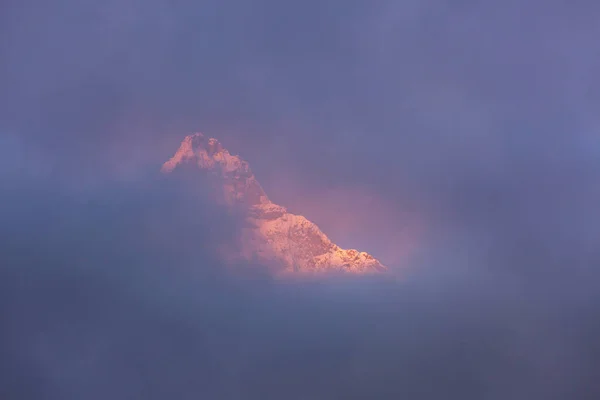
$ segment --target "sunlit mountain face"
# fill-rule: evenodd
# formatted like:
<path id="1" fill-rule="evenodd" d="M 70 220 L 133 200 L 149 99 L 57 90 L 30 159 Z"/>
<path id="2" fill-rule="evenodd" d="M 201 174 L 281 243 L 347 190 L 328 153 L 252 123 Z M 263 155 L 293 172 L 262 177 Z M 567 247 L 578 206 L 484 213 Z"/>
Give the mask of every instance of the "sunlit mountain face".
<path id="1" fill-rule="evenodd" d="M 271 201 L 254 175 L 247 162 L 238 156 L 230 154 L 217 139 L 207 137 L 199 132 L 186 137 L 173 157 L 163 165 L 162 172 L 166 174 L 175 174 L 183 171 L 201 174 L 207 178 L 208 184 L 215 200 L 232 209 L 244 213 L 246 223 L 239 235 L 239 246 L 228 255 L 233 259 L 253 260 L 272 266 L 275 274 L 304 273 L 344 272 L 355 274 L 370 274 L 384 272 L 388 270 L 381 262 L 368 253 L 352 249 L 344 249 L 335 244 L 320 230 L 318 226 L 303 216 L 289 213 L 286 208 Z"/>

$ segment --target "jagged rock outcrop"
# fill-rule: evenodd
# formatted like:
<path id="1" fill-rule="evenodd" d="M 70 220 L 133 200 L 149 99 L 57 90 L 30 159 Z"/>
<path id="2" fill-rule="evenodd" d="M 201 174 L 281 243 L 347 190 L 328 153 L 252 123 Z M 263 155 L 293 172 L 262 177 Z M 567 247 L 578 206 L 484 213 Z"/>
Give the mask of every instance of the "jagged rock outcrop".
<path id="1" fill-rule="evenodd" d="M 281 266 L 278 272 L 296 272 L 301 273 L 341 271 L 361 274 L 381 272 L 388 270 L 379 261 L 369 254 L 352 249 L 343 249 L 335 244 L 313 223 L 302 216 L 288 213 L 286 208 L 271 202 L 252 172 L 247 162 L 236 155 L 232 155 L 215 138 L 207 138 L 200 132 L 186 137 L 173 157 L 163 165 L 162 172 L 169 174 L 184 166 L 195 167 L 209 176 L 214 188 L 217 200 L 229 206 L 243 208 L 247 221 L 247 225 L 240 234 L 240 257 L 251 260 L 257 260 L 268 264 Z"/>

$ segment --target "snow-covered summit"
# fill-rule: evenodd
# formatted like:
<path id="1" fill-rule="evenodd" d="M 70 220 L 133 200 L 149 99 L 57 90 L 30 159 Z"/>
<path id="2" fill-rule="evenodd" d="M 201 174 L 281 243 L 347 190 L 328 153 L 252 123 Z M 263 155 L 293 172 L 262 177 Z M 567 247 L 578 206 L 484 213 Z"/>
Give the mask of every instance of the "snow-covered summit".
<path id="1" fill-rule="evenodd" d="M 270 202 L 264 191 L 254 176 L 247 162 L 236 155 L 232 155 L 226 150 L 217 139 L 205 137 L 202 133 L 196 133 L 185 137 L 175 155 L 163 165 L 162 172 L 169 173 L 183 165 L 195 164 L 199 169 L 207 171 L 213 176 L 219 178 L 218 183 L 223 191 L 224 200 L 230 205 L 243 204 L 249 206 L 259 204 L 269 204 Z"/>
<path id="2" fill-rule="evenodd" d="M 342 271 L 361 274 L 380 272 L 387 270 L 379 261 L 369 254 L 352 249 L 343 249 L 335 244 L 313 223 L 302 216 L 288 213 L 286 208 L 271 202 L 253 174 L 247 162 L 236 155 L 232 155 L 215 138 L 208 138 L 199 132 L 185 137 L 175 155 L 162 166 L 162 172 L 168 174 L 185 165 L 195 165 L 199 170 L 207 172 L 215 183 L 217 199 L 231 206 L 243 206 L 247 212 L 248 227 L 241 232 L 240 256 L 246 259 L 253 259 L 273 265 L 283 266 L 277 272 L 297 272 L 301 273 Z"/>

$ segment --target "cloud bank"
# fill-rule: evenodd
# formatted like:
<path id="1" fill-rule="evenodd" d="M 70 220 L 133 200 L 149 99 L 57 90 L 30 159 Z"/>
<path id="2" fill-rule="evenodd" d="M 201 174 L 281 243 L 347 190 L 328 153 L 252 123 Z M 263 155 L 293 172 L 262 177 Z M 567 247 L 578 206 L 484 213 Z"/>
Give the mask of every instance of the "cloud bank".
<path id="1" fill-rule="evenodd" d="M 423 400 L 457 395 L 466 398 L 594 398 L 598 363 L 597 271 L 577 267 L 578 254 L 560 250 L 570 269 L 553 269 L 551 254 L 530 246 L 494 260 L 496 252 L 474 250 L 477 241 L 470 236 L 433 242 L 415 272 L 402 284 L 393 280 L 335 277 L 312 281 L 273 281 L 255 265 L 237 265 L 237 272 L 221 264 L 217 249 L 234 239 L 237 220 L 210 202 L 201 185 L 150 177 L 134 186 L 115 183 L 86 193 L 68 191 L 53 183 L 25 182 L 4 193 L 0 235 L 2 247 L 1 299 L 4 330 L 2 336 L 3 398 L 213 398 L 232 399 L 409 397 Z M 499 268 L 498 263 L 510 261 L 510 268 Z"/>
<path id="2" fill-rule="evenodd" d="M 271 1 L 207 1 L 203 2 L 113 1 L 7 1 L 0 14 L 0 215 L 2 338 L 2 397 L 11 398 L 325 398 L 497 398 L 552 399 L 598 397 L 598 259 L 600 181 L 597 104 L 598 5 L 590 3 L 572 7 L 556 1 L 483 3 L 434 0 L 401 2 L 307 1 L 294 5 Z M 231 150 L 247 158 L 272 200 L 302 210 L 340 245 L 363 243 L 376 256 L 396 247 L 411 217 L 425 225 L 407 282 L 334 280 L 287 283 L 269 281 L 255 265 L 240 266 L 246 275 L 233 274 L 221 266 L 215 251 L 230 241 L 239 222 L 207 201 L 198 182 L 182 187 L 155 179 L 153 175 L 186 134 L 197 129 L 218 137 Z M 351 215 L 374 224 L 345 237 L 353 225 L 337 225 Z M 363 198 L 375 199 L 388 213 L 368 215 Z"/>

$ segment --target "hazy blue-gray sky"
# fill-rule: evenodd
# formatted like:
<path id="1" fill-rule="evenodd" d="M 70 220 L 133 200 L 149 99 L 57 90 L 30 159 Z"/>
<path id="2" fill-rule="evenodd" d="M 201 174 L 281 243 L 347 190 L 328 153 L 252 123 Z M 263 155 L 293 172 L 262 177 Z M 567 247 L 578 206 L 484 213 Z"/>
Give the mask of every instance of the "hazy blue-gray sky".
<path id="1" fill-rule="evenodd" d="M 198 129 L 221 139 L 227 147 L 248 159 L 272 198 L 315 219 L 344 245 L 376 247 L 360 229 L 337 229 L 337 221 L 361 214 L 365 202 L 356 201 L 344 211 L 331 210 L 328 220 L 301 199 L 330 202 L 352 190 L 376 197 L 379 203 L 403 204 L 410 211 L 442 197 L 442 207 L 448 208 L 448 196 L 465 196 L 460 185 L 506 185 L 516 176 L 535 184 L 544 176 L 553 193 L 581 176 L 581 168 L 596 168 L 598 84 L 595 73 L 599 58 L 597 18 L 600 12 L 595 2 L 527 1 L 482 2 L 470 1 L 308 1 L 296 3 L 271 1 L 111 1 L 101 2 L 61 0 L 49 4 L 28 0 L 4 2 L 1 19 L 0 114 L 3 132 L 15 134 L 37 149 L 35 157 L 45 167 L 89 181 L 97 176 L 129 179 L 145 168 L 155 168 L 173 152 L 184 134 Z M 367 230 L 382 229 L 390 238 L 407 234 L 382 220 Z M 398 227 L 406 217 L 389 218 L 395 207 L 386 207 L 387 221 Z M 392 259 L 388 245 L 373 249 Z M 371 217 L 358 217 L 364 225 Z"/>
<path id="2" fill-rule="evenodd" d="M 599 69 L 600 4 L 590 1 L 302 1 L 147 1 L 5 0 L 0 7 L 0 157 L 2 194 L 1 244 L 5 250 L 4 302 L 11 338 L 2 344 L 13 349 L 4 364 L 15 373 L 11 388 L 44 387 L 49 398 L 66 398 L 74 383 L 64 369 L 79 370 L 77 357 L 62 360 L 63 334 L 73 323 L 81 328 L 82 348 L 108 357 L 81 369 L 80 394 L 104 387 L 109 398 L 126 398 L 148 378 L 157 384 L 156 398 L 196 396 L 204 389 L 218 398 L 267 398 L 265 392 L 293 398 L 350 398 L 346 390 L 362 396 L 436 398 L 462 394 L 462 398 L 582 398 L 580 393 L 597 394 L 597 280 L 600 188 Z M 226 147 L 247 159 L 272 199 L 313 219 L 340 244 L 370 251 L 396 269 L 404 264 L 404 247 L 417 245 L 408 267 L 420 271 L 408 287 L 357 283 L 314 297 L 320 287 L 298 287 L 298 305 L 269 283 L 267 293 L 248 302 L 263 319 L 249 321 L 236 310 L 256 293 L 239 295 L 239 281 L 210 292 L 217 307 L 193 311 L 199 300 L 183 288 L 173 301 L 183 308 L 175 330 L 148 339 L 152 349 L 181 340 L 182 347 L 152 351 L 132 339 L 171 318 L 169 300 L 178 276 L 158 289 L 150 282 L 134 290 L 131 282 L 170 279 L 162 268 L 196 264 L 217 266 L 211 254 L 210 227 L 222 226 L 221 241 L 236 224 L 200 200 L 187 214 L 173 214 L 152 176 L 190 131 L 202 131 L 221 140 Z M 138 362 L 121 351 L 131 346 L 147 366 L 169 356 L 180 374 L 166 379 L 168 367 L 110 375 L 112 366 Z M 217 315 L 238 325 L 216 325 L 214 356 L 183 356 L 190 347 L 211 348 L 203 326 L 213 324 Z M 40 288 L 18 274 L 47 266 L 60 269 L 55 282 L 39 279 Z M 93 260 L 94 265 L 109 265 L 106 279 L 77 272 Z M 293 358 L 288 370 L 251 352 L 258 344 L 277 360 Z M 82 309 L 62 314 L 64 289 L 69 303 L 78 298 Z M 127 278 L 111 271 L 151 263 L 157 270 L 134 269 Z M 75 288 L 95 286 L 94 305 Z M 124 322 L 141 307 L 149 309 L 143 321 Z M 123 311 L 122 320 L 105 311 L 104 300 Z M 112 239 L 115 229 L 109 222 L 122 228 L 122 240 Z M 110 337 L 108 350 L 90 350 L 91 343 L 105 345 Z M 19 318 L 25 313 L 37 322 L 30 326 Z M 207 387 L 195 380 L 200 374 L 211 382 Z M 322 318 L 312 315 L 331 302 Z M 101 326 L 124 326 L 107 334 Z M 38 293 L 48 293 L 43 308 Z"/>

